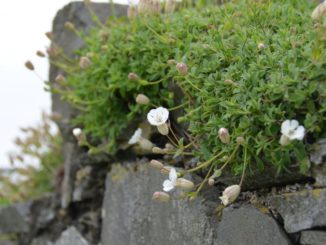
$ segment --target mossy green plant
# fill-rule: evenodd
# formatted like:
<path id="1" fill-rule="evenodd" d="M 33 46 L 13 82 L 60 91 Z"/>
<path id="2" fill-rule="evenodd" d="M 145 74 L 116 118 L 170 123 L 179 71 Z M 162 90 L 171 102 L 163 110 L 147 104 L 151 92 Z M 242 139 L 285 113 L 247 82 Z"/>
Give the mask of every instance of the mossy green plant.
<path id="1" fill-rule="evenodd" d="M 117 140 L 128 126 L 147 114 L 150 108 L 161 106 L 172 108 L 178 106 L 182 108 L 183 116 L 171 119 L 181 124 L 186 131 L 186 136 L 178 139 L 178 145 L 183 149 L 183 144 L 187 142 L 187 150 L 204 163 L 195 170 L 211 166 L 211 171 L 229 165 L 235 174 L 243 173 L 246 166 L 263 169 L 265 164 L 273 164 L 278 171 L 284 170 L 292 161 L 294 156 L 300 163 L 301 170 L 305 171 L 309 166 L 307 152 L 309 145 L 325 134 L 326 99 L 325 67 L 326 57 L 323 27 L 315 26 L 310 16 L 313 8 L 312 4 L 305 0 L 258 1 L 241 0 L 219 6 L 206 4 L 202 4 L 200 8 L 185 8 L 173 13 L 151 16 L 139 16 L 129 21 L 125 18 L 109 20 L 107 26 L 94 30 L 88 35 L 83 37 L 86 43 L 85 48 L 79 51 L 80 56 L 88 57 L 92 65 L 86 69 L 66 68 L 68 75 L 66 83 L 68 90 L 60 90 L 63 96 L 82 111 L 74 123 L 83 125 L 83 131 L 95 138 L 108 140 L 108 151 L 113 154 L 117 149 Z M 286 146 L 279 145 L 281 125 L 286 119 L 296 119 L 306 128 L 306 135 L 304 141 L 294 141 Z M 219 139 L 218 132 L 220 128 L 227 128 L 230 134 L 230 144 L 225 144 Z M 139 105 L 134 101 L 138 94 L 145 94 L 152 102 L 148 105 Z M 176 100 L 177 96 L 172 86 L 178 87 L 183 93 L 183 99 Z M 175 65 L 179 63 L 185 64 L 188 69 L 182 71 Z M 241 144 L 236 140 L 242 137 Z"/>

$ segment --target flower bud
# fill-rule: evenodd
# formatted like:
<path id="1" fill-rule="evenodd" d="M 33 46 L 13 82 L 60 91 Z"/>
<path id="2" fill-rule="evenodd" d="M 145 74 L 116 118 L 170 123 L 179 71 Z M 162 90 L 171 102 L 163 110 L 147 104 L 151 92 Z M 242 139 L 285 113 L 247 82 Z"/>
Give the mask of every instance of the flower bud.
<path id="1" fill-rule="evenodd" d="M 135 73 L 132 72 L 128 74 L 128 79 L 129 79 L 133 81 L 139 80 L 138 79 L 138 75 Z"/>
<path id="2" fill-rule="evenodd" d="M 66 80 L 64 76 L 62 74 L 58 74 L 55 79 L 55 82 L 59 83 L 59 84 L 65 81 Z"/>
<path id="3" fill-rule="evenodd" d="M 220 139 L 223 143 L 228 144 L 230 143 L 230 136 L 228 130 L 229 129 L 224 128 L 220 128 L 218 132 L 218 135 Z"/>
<path id="4" fill-rule="evenodd" d="M 169 133 L 169 129 L 167 123 L 164 123 L 164 124 L 157 126 L 157 128 L 160 134 L 164 135 L 168 135 Z"/>
<path id="5" fill-rule="evenodd" d="M 167 152 L 163 149 L 158 147 L 153 147 L 152 150 L 153 153 L 156 154 L 164 154 Z"/>
<path id="6" fill-rule="evenodd" d="M 59 50 L 55 47 L 52 46 L 52 47 L 47 48 L 46 53 L 47 51 L 47 54 L 51 57 L 49 58 L 53 58 L 55 57 L 59 54 Z"/>
<path id="7" fill-rule="evenodd" d="M 286 146 L 286 145 L 290 144 L 291 141 L 290 138 L 289 139 L 286 135 L 282 135 L 279 142 L 282 146 Z"/>
<path id="8" fill-rule="evenodd" d="M 236 84 L 233 80 L 229 79 L 226 79 L 224 82 L 224 84 L 228 85 L 237 86 L 238 86 L 237 83 Z"/>
<path id="9" fill-rule="evenodd" d="M 172 145 L 173 144 L 167 143 L 166 142 L 164 150 L 165 149 L 167 151 L 172 151 L 176 148 Z"/>
<path id="10" fill-rule="evenodd" d="M 150 103 L 150 99 L 146 96 L 143 94 L 138 94 L 136 98 L 136 102 L 137 104 L 146 105 Z"/>
<path id="11" fill-rule="evenodd" d="M 164 166 L 164 167 L 160 169 L 161 174 L 168 175 L 169 175 L 170 171 L 171 171 L 172 167 L 168 166 Z"/>
<path id="12" fill-rule="evenodd" d="M 184 63 L 177 63 L 176 68 L 179 72 L 181 75 L 186 75 L 188 72 L 188 68 L 186 64 Z"/>
<path id="13" fill-rule="evenodd" d="M 34 66 L 31 61 L 26 61 L 25 63 L 25 67 L 30 70 L 33 71 L 35 69 Z"/>
<path id="14" fill-rule="evenodd" d="M 42 58 L 46 56 L 43 52 L 38 50 L 36 53 L 37 56 L 42 57 Z"/>
<path id="15" fill-rule="evenodd" d="M 80 58 L 79 64 L 80 68 L 85 69 L 89 68 L 91 65 L 91 61 L 86 57 L 84 56 Z"/>
<path id="16" fill-rule="evenodd" d="M 173 59 L 169 59 L 167 62 L 168 65 L 175 65 L 176 63 L 177 62 Z"/>
<path id="17" fill-rule="evenodd" d="M 73 135 L 77 138 L 81 136 L 82 134 L 82 130 L 79 128 L 74 128 L 73 131 Z"/>
<path id="18" fill-rule="evenodd" d="M 265 48 L 266 47 L 264 43 L 259 43 L 258 45 L 258 49 L 261 50 Z"/>
<path id="19" fill-rule="evenodd" d="M 145 138 L 141 137 L 139 141 L 139 143 L 140 147 L 144 150 L 151 151 L 151 150 L 153 147 L 153 143 L 149 140 Z"/>
<path id="20" fill-rule="evenodd" d="M 129 20 L 131 20 L 137 17 L 138 13 L 137 7 L 135 6 L 129 6 L 127 10 L 127 16 Z"/>
<path id="21" fill-rule="evenodd" d="M 240 193 L 241 188 L 240 187 L 239 185 L 232 185 L 228 187 L 223 191 L 223 192 L 221 197 L 219 197 L 221 200 L 223 204 L 223 205 L 227 206 L 228 204 L 232 203 L 236 200 Z"/>
<path id="22" fill-rule="evenodd" d="M 72 22 L 66 21 L 64 24 L 64 28 L 66 28 L 68 30 L 74 30 L 75 28 L 74 24 Z"/>
<path id="23" fill-rule="evenodd" d="M 156 201 L 163 202 L 168 202 L 170 199 L 170 195 L 164 192 L 155 192 L 153 195 L 152 199 Z"/>
<path id="24" fill-rule="evenodd" d="M 242 145 L 246 142 L 245 141 L 244 137 L 241 136 L 236 138 L 236 142 L 238 145 Z"/>
<path id="25" fill-rule="evenodd" d="M 53 39 L 53 33 L 51 32 L 46 32 L 45 35 L 48 39 L 52 41 Z"/>
<path id="26" fill-rule="evenodd" d="M 153 160 L 150 161 L 149 165 L 154 168 L 159 169 L 159 170 L 163 168 L 164 166 L 161 162 L 153 159 Z"/>
<path id="27" fill-rule="evenodd" d="M 311 15 L 311 18 L 315 21 L 319 20 L 322 17 L 326 14 L 326 2 L 323 2 L 319 4 L 314 10 Z"/>
<path id="28" fill-rule="evenodd" d="M 102 31 L 99 31 L 99 36 L 102 41 L 106 41 L 108 39 L 109 35 L 108 31 L 104 30 L 100 30 Z"/>
<path id="29" fill-rule="evenodd" d="M 88 52 L 86 55 L 86 57 L 90 58 L 94 57 L 94 53 L 92 52 Z"/>
<path id="30" fill-rule="evenodd" d="M 208 180 L 208 184 L 209 186 L 213 186 L 215 183 L 215 182 L 214 178 L 211 178 L 211 176 Z"/>
<path id="31" fill-rule="evenodd" d="M 190 190 L 194 188 L 194 184 L 193 182 L 183 178 L 178 178 L 176 181 L 176 187 L 186 190 Z"/>

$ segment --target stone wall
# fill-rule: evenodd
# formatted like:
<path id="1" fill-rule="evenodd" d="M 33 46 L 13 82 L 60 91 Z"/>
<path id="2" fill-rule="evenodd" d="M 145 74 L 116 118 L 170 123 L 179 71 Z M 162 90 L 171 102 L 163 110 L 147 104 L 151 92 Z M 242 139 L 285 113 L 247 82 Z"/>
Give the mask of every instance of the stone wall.
<path id="1" fill-rule="evenodd" d="M 8 240 L 0 240 L 0 244 L 65 245 L 79 244 L 126 245 L 169 245 L 173 244 L 188 245 L 239 245 L 326 244 L 326 139 L 317 144 L 316 151 L 311 157 L 313 164 L 311 173 L 306 176 L 296 175 L 279 176 L 276 180 L 267 173 L 266 188 L 262 188 L 247 180 L 248 191 L 242 193 L 236 203 L 225 208 L 220 204 L 218 197 L 223 189 L 230 181 L 227 177 L 217 186 L 204 189 L 201 195 L 193 201 L 176 200 L 166 203 L 157 203 L 152 201 L 151 196 L 154 191 L 160 190 L 164 177 L 157 171 L 148 168 L 148 159 L 124 154 L 118 155 L 114 158 L 104 155 L 90 156 L 85 149 L 78 147 L 72 134 L 69 122 L 77 113 L 56 94 L 53 94 L 53 111 L 64 116 L 59 125 L 64 138 L 64 178 L 61 191 L 46 197 L 26 203 L 0 208 L 0 236 L 6 234 Z M 65 21 L 71 21 L 80 30 L 87 32 L 94 24 L 83 4 L 76 2 L 68 5 L 59 11 L 53 23 L 54 43 L 62 47 L 69 56 L 73 56 L 73 51 L 83 45 L 82 40 L 63 28 Z M 103 23 L 111 13 L 109 4 L 93 4 L 93 8 Z M 62 71 L 51 65 L 50 82 Z M 119 15 L 126 15 L 126 6 L 116 5 L 115 12 Z M 197 183 L 200 176 L 192 176 L 193 180 Z"/>

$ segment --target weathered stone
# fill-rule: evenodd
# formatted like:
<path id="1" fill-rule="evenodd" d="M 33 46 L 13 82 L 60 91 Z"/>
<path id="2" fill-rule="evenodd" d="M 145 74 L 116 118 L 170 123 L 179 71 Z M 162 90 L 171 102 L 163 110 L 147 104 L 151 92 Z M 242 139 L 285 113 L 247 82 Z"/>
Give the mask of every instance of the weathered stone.
<path id="1" fill-rule="evenodd" d="M 210 188 L 192 202 L 181 200 L 175 200 L 165 203 L 158 203 L 152 200 L 153 191 L 161 190 L 163 180 L 168 177 L 160 175 L 158 170 L 150 169 L 141 162 L 132 163 L 126 167 L 119 165 L 114 165 L 106 180 L 106 192 L 103 204 L 102 244 L 107 245 L 113 244 L 118 245 L 143 245 L 148 244 L 163 245 L 167 244 L 194 245 L 200 244 L 219 245 L 232 244 L 236 245 L 269 244 L 290 244 L 284 233 L 278 226 L 276 221 L 268 215 L 262 213 L 250 206 L 243 207 L 238 210 L 227 208 L 223 214 L 221 223 L 219 223 L 216 208 L 219 207 L 218 192 L 215 188 Z"/>
<path id="2" fill-rule="evenodd" d="M 36 238 L 32 240 L 31 245 L 53 245 L 55 244 L 51 241 L 50 241 L 45 237 L 38 237 L 40 238 Z"/>
<path id="3" fill-rule="evenodd" d="M 217 232 L 218 244 L 223 245 L 227 244 L 230 245 L 246 244 L 273 245 L 291 244 L 291 243 L 286 235 L 281 229 L 273 218 L 268 215 L 264 214 L 255 208 L 251 206 L 243 206 L 238 209 L 226 208 L 223 212 L 223 216 L 221 221 L 217 228 Z"/>
<path id="4" fill-rule="evenodd" d="M 290 193 L 279 195 L 269 198 L 270 205 L 281 215 L 284 221 L 284 227 L 287 232 L 292 233 L 307 229 L 309 229 L 317 227 L 326 226 L 326 189 L 317 189 L 313 190 L 305 190 L 300 192 L 294 193 Z"/>
<path id="5" fill-rule="evenodd" d="M 313 164 L 312 171 L 315 181 L 314 185 L 317 187 L 325 187 L 326 185 L 326 139 L 320 139 L 315 145 L 315 150 L 311 155 L 310 159 Z"/>
<path id="6" fill-rule="evenodd" d="M 158 170 L 149 169 L 146 165 L 140 163 L 131 163 L 128 168 L 123 167 L 119 165 L 115 165 L 107 177 L 105 199 L 103 203 L 102 222 L 102 245 L 108 245 L 113 244 L 117 245 L 164 244 L 176 244 L 185 245 L 192 241 L 192 244 L 213 244 L 212 242 L 216 237 L 215 230 L 217 223 L 217 218 L 213 216 L 207 216 L 207 213 L 212 213 L 217 203 L 199 198 L 192 202 L 180 201 L 175 200 L 167 203 L 159 203 L 152 201 L 152 196 L 153 192 L 162 189 L 162 183 L 166 176 L 162 176 Z"/>
<path id="7" fill-rule="evenodd" d="M 14 241 L 6 240 L 0 240 L 0 245 L 16 245 L 18 244 Z"/>
<path id="8" fill-rule="evenodd" d="M 28 204 L 20 204 L 9 206 L 4 207 L 0 207 L 0 234 L 17 233 L 21 233 L 28 232 L 29 230 L 30 214 L 29 216 L 30 207 L 30 203 L 26 203 Z"/>
<path id="9" fill-rule="evenodd" d="M 326 243 L 326 231 L 304 231 L 302 232 L 301 233 L 301 238 L 300 240 L 301 244 L 306 245 L 325 245 Z"/>
<path id="10" fill-rule="evenodd" d="M 78 231 L 75 227 L 72 226 L 67 229 L 68 230 L 63 231 L 60 237 L 55 243 L 55 245 L 89 245 L 89 244 L 85 239 Z"/>

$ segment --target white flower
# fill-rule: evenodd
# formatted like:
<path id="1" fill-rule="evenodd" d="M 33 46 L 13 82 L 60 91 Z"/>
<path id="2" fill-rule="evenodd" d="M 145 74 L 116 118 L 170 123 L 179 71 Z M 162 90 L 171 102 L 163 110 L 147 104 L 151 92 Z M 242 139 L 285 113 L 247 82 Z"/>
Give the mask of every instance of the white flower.
<path id="1" fill-rule="evenodd" d="M 176 168 L 171 168 L 171 169 L 169 173 L 169 179 L 164 181 L 163 184 L 163 190 L 166 192 L 168 192 L 174 189 L 176 185 L 177 179 L 177 173 L 175 169 Z"/>
<path id="2" fill-rule="evenodd" d="M 282 135 L 280 140 L 280 144 L 282 145 L 286 145 L 290 143 L 290 141 L 295 140 L 301 140 L 304 138 L 305 132 L 305 128 L 302 126 L 300 126 L 297 120 L 287 120 L 282 123 L 281 130 Z"/>
<path id="3" fill-rule="evenodd" d="M 128 144 L 132 145 L 137 143 L 141 140 L 142 136 L 141 137 L 142 133 L 142 129 L 140 128 L 138 128 L 134 133 L 130 139 L 128 143 Z"/>
<path id="4" fill-rule="evenodd" d="M 79 128 L 74 128 L 73 131 L 72 130 L 74 136 L 77 137 L 81 136 L 82 132 L 83 131 Z"/>
<path id="5" fill-rule="evenodd" d="M 166 108 L 162 107 L 158 107 L 160 108 L 150 110 L 148 114 L 147 113 L 147 118 L 150 124 L 154 126 L 159 126 L 165 124 L 168 119 L 169 115 L 169 111 Z"/>

